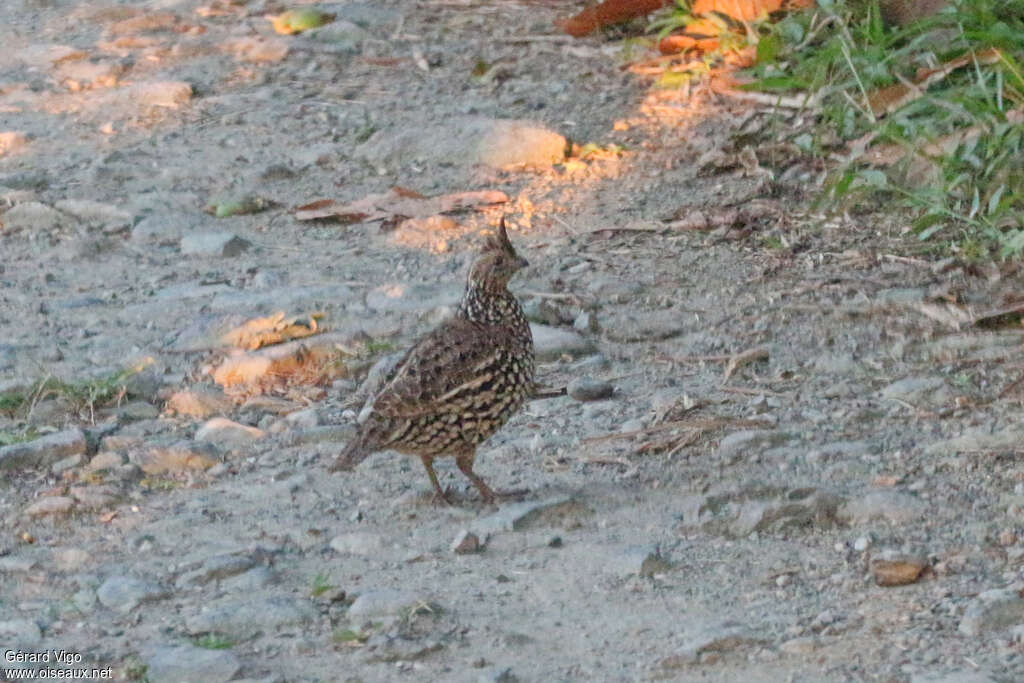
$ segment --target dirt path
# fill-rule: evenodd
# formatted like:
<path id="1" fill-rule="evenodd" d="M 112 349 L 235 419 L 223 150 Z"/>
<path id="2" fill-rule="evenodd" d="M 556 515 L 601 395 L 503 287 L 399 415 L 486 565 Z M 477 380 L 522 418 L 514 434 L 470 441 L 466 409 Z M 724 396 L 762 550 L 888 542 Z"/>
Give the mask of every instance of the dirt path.
<path id="1" fill-rule="evenodd" d="M 982 310 L 1013 284 L 949 264 L 899 256 L 899 216 L 822 218 L 808 208 L 819 168 L 774 165 L 743 148 L 743 136 L 769 118 L 707 92 L 663 93 L 621 67 L 621 47 L 595 38 L 574 42 L 552 32 L 555 2 L 376 2 L 324 5 L 339 21 L 303 36 L 276 36 L 263 15 L 283 9 L 275 3 L 12 1 L 0 11 L 0 203 L 0 313 L 0 433 L 35 437 L 0 451 L 0 646 L 25 653 L 65 649 L 122 680 L 177 681 L 633 681 L 1011 681 L 1024 679 L 1023 471 L 1019 329 L 985 330 L 956 319 L 955 301 Z M 363 348 L 402 347 L 444 315 L 456 300 L 479 232 L 506 212 L 531 267 L 513 283 L 545 338 L 539 378 L 552 387 L 585 377 L 613 386 L 612 398 L 535 400 L 481 450 L 477 469 L 495 488 L 530 488 L 523 501 L 483 507 L 450 462 L 438 468 L 463 505 L 436 508 L 418 462 L 380 453 L 346 476 L 325 473 L 359 407 L 363 369 L 320 390 L 297 387 L 238 405 L 217 392 L 209 375 L 224 355 L 205 351 L 221 330 L 258 315 L 319 313 L 336 338 Z M 297 221 L 290 209 L 319 199 L 355 201 L 397 186 L 430 196 L 469 190 L 503 190 L 510 202 L 457 215 L 445 228 Z M 550 131 L 598 148 L 590 156 L 524 170 L 494 170 L 487 159 L 529 158 L 563 144 Z M 115 408 L 89 410 L 111 372 L 151 358 Z M 248 195 L 272 202 L 263 212 L 216 219 L 203 208 Z M 481 542 L 478 552 L 452 552 L 465 531 Z M 170 411 L 166 400 L 181 390 L 195 402 Z M 36 391 L 48 374 L 69 385 Z M 254 430 L 206 422 L 221 415 Z"/>

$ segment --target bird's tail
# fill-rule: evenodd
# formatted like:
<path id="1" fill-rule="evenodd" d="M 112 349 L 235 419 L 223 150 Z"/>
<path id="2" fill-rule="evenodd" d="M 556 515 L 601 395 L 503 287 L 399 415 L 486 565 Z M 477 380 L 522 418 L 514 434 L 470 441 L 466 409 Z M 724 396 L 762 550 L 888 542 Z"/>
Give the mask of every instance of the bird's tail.
<path id="1" fill-rule="evenodd" d="M 329 472 L 346 471 L 350 471 L 373 452 L 366 447 L 365 439 L 362 434 L 355 434 L 329 468 Z"/>

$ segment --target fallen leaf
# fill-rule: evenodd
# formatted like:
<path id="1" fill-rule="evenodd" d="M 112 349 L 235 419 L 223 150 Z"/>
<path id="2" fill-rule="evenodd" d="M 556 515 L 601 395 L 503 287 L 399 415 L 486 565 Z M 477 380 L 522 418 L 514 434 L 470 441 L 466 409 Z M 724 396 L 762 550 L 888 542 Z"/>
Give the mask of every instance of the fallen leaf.
<path id="1" fill-rule="evenodd" d="M 913 101 L 923 96 L 928 87 L 942 80 L 954 71 L 970 64 L 992 64 L 1002 60 L 1002 54 L 997 48 L 990 48 L 977 53 L 969 53 L 947 61 L 935 68 L 927 69 L 923 68 L 919 69 L 913 82 L 905 81 L 872 92 L 868 97 L 868 102 L 873 114 L 878 118 L 894 112 Z"/>
<path id="2" fill-rule="evenodd" d="M 334 20 L 335 15 L 313 7 L 305 7 L 286 11 L 280 14 L 266 17 L 272 24 L 276 32 L 280 34 L 289 35 L 316 28 L 330 23 Z"/>
<path id="3" fill-rule="evenodd" d="M 664 6 L 672 4 L 672 0 L 606 0 L 597 6 L 587 8 L 567 20 L 556 21 L 556 25 L 570 35 L 577 37 L 582 37 L 601 27 L 629 20 L 635 17 L 646 15 Z"/>
<path id="4" fill-rule="evenodd" d="M 217 202 L 206 207 L 205 211 L 219 218 L 250 214 L 262 212 L 274 204 L 273 202 L 261 197 L 249 195 L 235 199 Z"/>
<path id="5" fill-rule="evenodd" d="M 696 15 L 706 14 L 713 12 L 727 16 L 742 21 L 750 21 L 779 10 L 783 7 L 783 0 L 694 0 L 691 7 L 691 12 Z"/>
<path id="6" fill-rule="evenodd" d="M 405 188 L 393 188 L 386 193 L 369 195 L 355 202 L 345 203 L 329 200 L 321 200 L 296 208 L 295 215 L 297 220 L 331 219 L 349 223 L 389 220 L 399 215 L 408 218 L 426 218 L 434 215 L 474 209 L 483 206 L 508 202 L 508 197 L 504 192 L 491 190 L 463 192 L 433 197 L 426 197 Z"/>
<path id="7" fill-rule="evenodd" d="M 347 370 L 343 359 L 348 355 L 340 347 L 344 340 L 335 335 L 322 335 L 302 341 L 294 341 L 248 352 L 240 352 L 225 359 L 213 373 L 213 380 L 220 385 L 231 395 L 257 395 L 271 392 L 282 393 L 298 386 L 320 387 L 344 375 Z"/>
<path id="8" fill-rule="evenodd" d="M 323 313 L 314 313 L 302 316 L 296 316 L 286 319 L 284 312 L 278 312 L 270 316 L 250 320 L 240 326 L 229 331 L 222 336 L 222 340 L 225 344 L 238 348 L 254 350 L 267 346 L 310 336 L 318 332 L 318 319 L 323 317 Z"/>

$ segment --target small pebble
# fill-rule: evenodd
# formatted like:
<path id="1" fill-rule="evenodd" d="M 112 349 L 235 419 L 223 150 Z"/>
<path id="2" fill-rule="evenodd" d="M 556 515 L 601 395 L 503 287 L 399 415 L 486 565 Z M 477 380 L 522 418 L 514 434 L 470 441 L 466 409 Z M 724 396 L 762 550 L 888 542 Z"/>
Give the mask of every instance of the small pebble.
<path id="1" fill-rule="evenodd" d="M 611 397 L 614 391 L 613 386 L 609 383 L 602 380 L 598 380 L 588 377 L 580 377 L 571 381 L 567 387 L 567 392 L 570 397 L 578 401 L 595 401 L 605 399 Z"/>
<path id="2" fill-rule="evenodd" d="M 456 554 L 470 554 L 478 552 L 482 549 L 479 537 L 471 532 L 464 529 L 456 536 L 451 545 L 452 552 Z"/>

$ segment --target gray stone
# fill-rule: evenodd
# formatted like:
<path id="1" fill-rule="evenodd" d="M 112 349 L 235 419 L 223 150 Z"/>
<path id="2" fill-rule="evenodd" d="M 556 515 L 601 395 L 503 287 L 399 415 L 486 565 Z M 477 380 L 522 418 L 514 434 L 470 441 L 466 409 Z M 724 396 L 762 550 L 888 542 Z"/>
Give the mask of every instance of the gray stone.
<path id="1" fill-rule="evenodd" d="M 108 414 L 117 420 L 122 423 L 126 422 L 153 419 L 158 418 L 160 414 L 160 410 L 155 406 L 143 400 L 138 400 L 125 403 L 110 410 Z"/>
<path id="2" fill-rule="evenodd" d="M 437 641 L 431 640 L 424 641 L 408 639 L 400 636 L 394 637 L 382 635 L 371 638 L 366 644 L 368 652 L 365 658 L 366 662 L 383 662 L 387 663 L 416 661 L 442 649 L 443 645 Z"/>
<path id="3" fill-rule="evenodd" d="M 577 332 L 538 324 L 531 323 L 530 327 L 534 342 L 536 361 L 541 362 L 550 362 L 560 359 L 563 355 L 578 356 L 590 354 L 596 351 L 595 345 L 589 340 L 581 336 Z"/>
<path id="4" fill-rule="evenodd" d="M 124 613 L 129 612 L 141 603 L 154 601 L 166 598 L 169 594 L 167 590 L 154 582 L 125 576 L 111 576 L 96 591 L 97 598 L 102 605 L 110 609 Z"/>
<path id="5" fill-rule="evenodd" d="M 995 589 L 980 593 L 968 607 L 964 614 L 958 627 L 959 632 L 968 636 L 979 636 L 995 631 L 999 631 L 1024 621 L 1024 602 L 1017 590 L 1009 589 Z"/>
<path id="6" fill-rule="evenodd" d="M 68 470 L 72 469 L 81 465 L 84 459 L 83 454 L 74 454 L 58 461 L 53 464 L 50 469 L 53 474 L 60 474 Z"/>
<path id="7" fill-rule="evenodd" d="M 203 216 L 199 214 L 190 214 L 180 211 L 170 213 L 163 211 L 157 211 L 144 216 L 130 231 L 130 240 L 139 242 L 160 241 L 179 241 L 183 235 L 193 233 L 203 221 Z"/>
<path id="8" fill-rule="evenodd" d="M 91 459 L 88 465 L 87 469 L 91 471 L 97 471 L 111 469 L 115 469 L 125 464 L 126 460 L 124 455 L 118 452 L 106 451 L 98 454 Z"/>
<path id="9" fill-rule="evenodd" d="M 25 573 L 30 571 L 36 567 L 36 562 L 33 558 L 18 556 L 4 556 L 0 558 L 0 573 Z"/>
<path id="10" fill-rule="evenodd" d="M 746 430 L 731 433 L 720 440 L 717 454 L 719 458 L 729 460 L 741 457 L 752 452 L 761 452 L 787 443 L 792 437 L 787 433 L 775 430 Z"/>
<path id="11" fill-rule="evenodd" d="M 566 141 L 563 136 L 537 123 L 523 120 L 484 120 L 470 126 L 471 134 L 479 136 L 475 146 L 474 160 L 478 163 L 498 168 L 517 166 L 531 166 L 544 167 L 563 161 L 565 157 Z"/>
<path id="12" fill-rule="evenodd" d="M 26 202 L 15 206 L 0 215 L 0 227 L 5 232 L 26 231 L 34 234 L 48 232 L 65 225 L 74 224 L 73 219 L 49 206 L 38 202 Z"/>
<path id="13" fill-rule="evenodd" d="M 191 84 L 181 81 L 142 81 L 116 91 L 121 103 L 138 107 L 154 107 L 175 109 L 189 102 L 192 97 L 193 91 Z"/>
<path id="14" fill-rule="evenodd" d="M 521 120 L 495 119 L 480 117 L 458 117 L 444 124 L 422 127 L 399 127 L 379 131 L 355 149 L 355 154 L 376 165 L 406 163 L 410 160 L 439 161 L 458 159 L 468 165 L 479 164 L 499 168 L 525 166 L 546 167 L 564 160 L 566 143 L 564 137 L 537 123 Z"/>
<path id="15" fill-rule="evenodd" d="M 835 516 L 842 522 L 854 525 L 865 524 L 878 520 L 885 521 L 895 524 L 904 524 L 921 520 L 925 514 L 927 507 L 924 502 L 911 495 L 897 491 L 887 490 L 879 490 L 852 497 L 840 506 Z"/>
<path id="16" fill-rule="evenodd" d="M 166 401 L 165 409 L 179 415 L 183 415 L 201 419 L 229 413 L 234 409 L 234 402 L 220 390 L 216 388 L 199 385 L 176 392 Z"/>
<path id="17" fill-rule="evenodd" d="M 216 417 L 209 420 L 198 429 L 195 435 L 195 441 L 202 443 L 210 443 L 227 450 L 244 448 L 265 437 L 266 433 L 261 429 L 241 424 L 222 417 Z"/>
<path id="18" fill-rule="evenodd" d="M 180 250 L 183 255 L 234 257 L 244 252 L 251 246 L 250 242 L 230 232 L 204 232 L 188 234 L 181 238 Z"/>
<path id="19" fill-rule="evenodd" d="M 952 395 L 948 388 L 944 379 L 940 377 L 911 377 L 896 381 L 883 388 L 879 392 L 880 398 L 900 400 L 913 404 L 927 403 L 933 405 L 940 404 L 950 399 Z"/>
<path id="20" fill-rule="evenodd" d="M 572 398 L 579 401 L 596 401 L 610 398 L 614 392 L 613 386 L 608 382 L 584 376 L 573 379 L 567 386 L 567 394 Z"/>
<path id="21" fill-rule="evenodd" d="M 88 614 L 95 609 L 97 602 L 96 592 L 90 588 L 82 588 L 71 596 L 71 601 L 75 608 L 84 614 Z"/>
<path id="22" fill-rule="evenodd" d="M 45 436 L 31 441 L 14 444 L 0 448 L 0 470 L 13 467 L 30 466 L 42 468 L 47 468 L 57 461 L 72 455 L 85 455 L 87 448 L 86 436 L 80 429 L 74 428 Z"/>
<path id="23" fill-rule="evenodd" d="M 837 509 L 842 502 L 841 498 L 833 493 L 813 488 L 799 488 L 787 491 L 778 498 L 766 500 L 750 500 L 742 503 L 736 518 L 729 526 L 729 532 L 736 537 L 744 537 L 754 532 L 777 532 L 786 528 L 807 526 L 813 524 L 824 528 L 834 523 Z"/>
<path id="24" fill-rule="evenodd" d="M 297 429 L 291 432 L 287 432 L 280 437 L 280 444 L 287 446 L 295 446 L 319 443 L 332 443 L 345 442 L 354 435 L 355 427 L 351 424 L 342 424 L 338 425 L 325 425 L 307 429 Z"/>
<path id="25" fill-rule="evenodd" d="M 807 655 L 813 652 L 819 648 L 820 644 L 817 636 L 804 636 L 790 639 L 779 644 L 779 651 L 785 654 L 794 655 Z"/>
<path id="26" fill-rule="evenodd" d="M 71 488 L 70 492 L 72 496 L 78 503 L 79 509 L 93 510 L 97 510 L 109 507 L 117 503 L 121 498 L 120 492 L 111 485 L 95 485 L 91 486 L 76 486 Z"/>
<path id="27" fill-rule="evenodd" d="M 0 621 L 0 642 L 6 646 L 31 647 L 39 644 L 42 639 L 42 634 L 38 625 L 33 621 L 22 619 Z"/>
<path id="28" fill-rule="evenodd" d="M 175 583 L 178 588 L 194 585 L 203 585 L 211 581 L 225 579 L 242 573 L 253 567 L 256 563 L 256 559 L 250 556 L 243 555 L 223 554 L 207 558 L 200 568 L 185 573 L 178 577 Z"/>
<path id="29" fill-rule="evenodd" d="M 286 422 L 294 428 L 305 429 L 311 429 L 320 425 L 320 418 L 319 413 L 316 408 L 310 408 L 290 413 L 284 417 Z"/>
<path id="30" fill-rule="evenodd" d="M 72 498 L 63 496 L 47 496 L 39 499 L 27 507 L 24 512 L 27 516 L 38 517 L 49 515 L 59 515 L 68 513 L 74 508 L 75 502 Z"/>
<path id="31" fill-rule="evenodd" d="M 286 629 L 302 626 L 311 622 L 315 616 L 315 612 L 307 602 L 290 596 L 277 596 L 253 598 L 247 596 L 241 598 L 227 597 L 205 605 L 201 612 L 186 619 L 185 626 L 187 631 L 192 634 L 216 632 L 235 638 L 249 638 L 261 633 L 271 634 Z"/>
<path id="32" fill-rule="evenodd" d="M 335 552 L 371 557 L 378 556 L 384 549 L 386 544 L 383 535 L 370 532 L 351 532 L 337 536 L 330 541 L 330 546 Z"/>
<path id="33" fill-rule="evenodd" d="M 417 606 L 430 603 L 417 593 L 392 589 L 371 589 L 360 594 L 350 606 L 347 612 L 349 618 L 365 618 L 385 616 L 401 616 Z"/>
<path id="34" fill-rule="evenodd" d="M 133 450 L 129 455 L 131 463 L 138 466 L 145 474 L 158 474 L 191 470 L 207 469 L 220 462 L 216 448 L 208 444 L 202 444 L 185 441 L 182 441 L 167 445 L 151 445 L 138 450 Z"/>
<path id="35" fill-rule="evenodd" d="M 241 663 L 237 656 L 229 650 L 211 650 L 188 645 L 153 647 L 143 652 L 143 660 L 146 666 L 146 679 L 155 683 L 217 683 L 231 681 L 241 669 Z"/>
<path id="36" fill-rule="evenodd" d="M 593 333 L 598 331 L 599 327 L 596 316 L 592 313 L 587 311 L 581 311 L 576 317 L 573 322 L 573 328 L 582 333 Z"/>
<path id="37" fill-rule="evenodd" d="M 931 444 L 924 448 L 924 453 L 928 456 L 943 456 L 954 455 L 964 452 L 976 452 L 989 451 L 1002 452 L 1019 450 L 1021 445 L 1024 441 L 1024 422 L 1016 422 L 996 431 L 982 427 L 967 430 L 959 437 Z"/>
<path id="38" fill-rule="evenodd" d="M 55 548 L 53 551 L 53 562 L 56 567 L 62 571 L 69 572 L 77 570 L 87 563 L 91 557 L 90 552 L 81 548 L 70 547 L 66 548 Z"/>
<path id="39" fill-rule="evenodd" d="M 558 496 L 541 501 L 529 501 L 502 505 L 498 511 L 486 517 L 480 518 L 473 523 L 470 530 L 482 538 L 494 532 L 507 531 L 519 531 L 542 523 L 547 520 L 567 515 L 580 514 L 583 507 L 570 496 Z"/>
<path id="40" fill-rule="evenodd" d="M 55 207 L 62 212 L 76 218 L 85 225 L 100 227 L 106 231 L 113 231 L 125 229 L 131 226 L 134 216 L 129 212 L 111 205 L 90 200 L 78 199 L 65 199 L 55 203 Z"/>
<path id="41" fill-rule="evenodd" d="M 263 566 L 258 566 L 236 576 L 225 579 L 221 584 L 222 589 L 231 592 L 243 592 L 250 593 L 274 584 L 277 578 L 273 571 L 267 567 Z"/>

